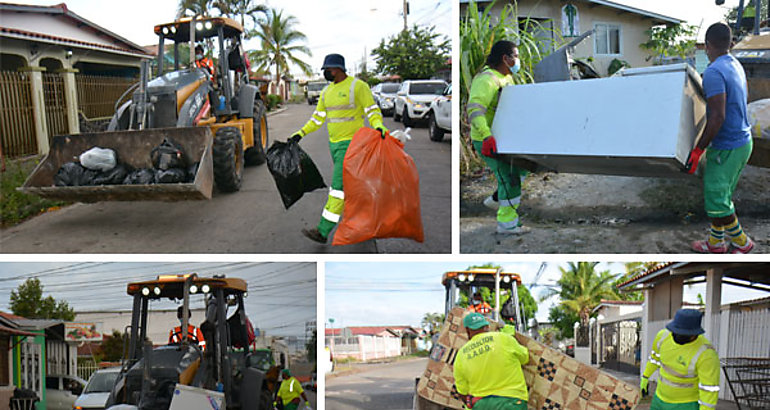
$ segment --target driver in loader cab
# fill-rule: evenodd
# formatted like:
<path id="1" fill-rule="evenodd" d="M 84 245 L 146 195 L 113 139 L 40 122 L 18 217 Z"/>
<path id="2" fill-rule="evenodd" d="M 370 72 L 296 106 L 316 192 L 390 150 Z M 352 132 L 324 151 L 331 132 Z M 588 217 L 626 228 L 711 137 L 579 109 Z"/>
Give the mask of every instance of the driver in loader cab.
<path id="1" fill-rule="evenodd" d="M 198 346 L 202 351 L 206 351 L 206 342 L 200 329 L 191 324 L 189 320 L 192 314 L 188 309 L 188 327 L 187 338 L 198 345 Z M 183 306 L 180 306 L 177 311 L 177 317 L 180 321 L 180 325 L 171 330 L 169 336 L 169 344 L 180 344 L 182 340 L 182 331 L 181 329 L 183 313 Z"/>
<path id="2" fill-rule="evenodd" d="M 202 69 L 206 70 L 209 74 L 212 82 L 214 81 L 214 77 L 215 71 L 213 61 L 204 55 L 203 47 L 200 45 L 196 45 L 195 50 L 195 66 Z"/>

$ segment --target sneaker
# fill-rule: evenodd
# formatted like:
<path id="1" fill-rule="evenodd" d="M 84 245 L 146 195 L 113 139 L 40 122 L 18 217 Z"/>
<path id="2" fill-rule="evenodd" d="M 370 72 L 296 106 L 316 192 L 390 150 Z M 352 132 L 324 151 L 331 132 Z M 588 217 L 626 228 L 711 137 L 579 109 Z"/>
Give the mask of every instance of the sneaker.
<path id="1" fill-rule="evenodd" d="M 695 252 L 700 253 L 704 253 L 723 254 L 728 252 L 728 246 L 725 242 L 721 242 L 716 245 L 711 245 L 708 240 L 693 241 L 690 248 Z"/>
<path id="2" fill-rule="evenodd" d="M 749 238 L 747 236 L 747 241 L 745 245 L 741 246 L 736 244 L 733 241 L 731 244 L 730 254 L 746 254 L 752 251 L 755 245 L 753 241 Z"/>
<path id="3" fill-rule="evenodd" d="M 485 198 L 483 202 L 484 206 L 485 206 L 490 209 L 495 210 L 499 209 L 499 203 L 498 201 L 494 199 L 493 195 L 491 195 L 486 198 Z"/>
<path id="4" fill-rule="evenodd" d="M 530 232 L 531 230 L 532 229 L 526 226 L 521 225 L 514 228 L 509 229 L 503 228 L 499 226 L 497 228 L 496 233 L 506 235 L 522 235 Z"/>
<path id="5" fill-rule="evenodd" d="M 327 237 L 324 237 L 317 228 L 312 228 L 314 229 L 302 229 L 302 231 L 303 235 L 307 237 L 308 239 L 312 240 L 321 244 L 326 244 L 327 240 Z"/>

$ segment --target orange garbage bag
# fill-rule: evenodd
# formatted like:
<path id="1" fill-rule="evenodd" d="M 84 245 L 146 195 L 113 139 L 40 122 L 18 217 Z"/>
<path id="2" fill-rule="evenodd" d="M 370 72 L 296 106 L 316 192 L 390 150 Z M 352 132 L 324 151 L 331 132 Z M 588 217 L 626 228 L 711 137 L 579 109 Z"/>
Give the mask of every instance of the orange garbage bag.
<path id="1" fill-rule="evenodd" d="M 404 144 L 389 135 L 382 139 L 379 130 L 363 127 L 354 136 L 347 150 L 343 165 L 344 211 L 333 240 L 333 245 L 343 245 L 352 244 L 375 238 L 410 238 L 420 242 L 424 242 L 424 235 L 420 208 L 419 177 L 415 162 L 403 149 Z"/>

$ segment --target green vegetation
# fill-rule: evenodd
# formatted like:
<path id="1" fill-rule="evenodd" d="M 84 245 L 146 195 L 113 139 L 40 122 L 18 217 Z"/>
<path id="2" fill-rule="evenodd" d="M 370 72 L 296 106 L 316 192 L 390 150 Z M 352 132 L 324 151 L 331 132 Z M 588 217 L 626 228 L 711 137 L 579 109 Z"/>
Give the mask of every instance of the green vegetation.
<path id="1" fill-rule="evenodd" d="M 684 59 L 692 55 L 695 51 L 695 47 L 698 28 L 699 27 L 685 24 L 677 24 L 670 26 L 657 26 L 645 31 L 649 38 L 647 42 L 640 44 L 640 48 L 647 50 L 651 55 L 645 60 L 655 59 L 655 64 L 661 64 L 664 57 L 668 57 L 677 56 Z"/>
<path id="2" fill-rule="evenodd" d="M 434 32 L 435 27 L 420 27 L 415 25 L 411 28 L 402 31 L 397 34 L 386 39 L 382 39 L 377 47 L 372 50 L 372 54 L 375 58 L 377 63 L 376 73 L 385 74 L 397 74 L 404 80 L 411 79 L 426 79 L 435 75 L 437 71 L 446 65 L 451 48 L 449 39 L 439 34 Z"/>
<path id="3" fill-rule="evenodd" d="M 269 111 L 271 111 L 277 107 L 278 105 L 282 104 L 283 101 L 281 96 L 274 94 L 268 94 L 267 97 L 267 107 Z"/>
<path id="4" fill-rule="evenodd" d="M 312 70 L 310 65 L 299 58 L 298 54 L 312 56 L 311 50 L 303 44 L 307 39 L 304 33 L 296 29 L 298 22 L 296 17 L 289 15 L 284 16 L 282 10 L 272 9 L 266 12 L 267 20 L 259 23 L 256 29 L 248 33 L 249 38 L 256 38 L 260 40 L 260 46 L 258 50 L 250 50 L 247 54 L 253 65 L 258 70 L 268 71 L 271 66 L 275 66 L 274 77 L 275 82 L 290 72 L 290 63 L 296 65 L 308 76 L 312 75 Z"/>
<path id="5" fill-rule="evenodd" d="M 6 166 L 6 170 L 0 174 L 0 207 L 1 213 L 0 226 L 6 227 L 15 225 L 30 217 L 37 215 L 51 208 L 67 205 L 67 202 L 50 200 L 33 195 L 26 195 L 16 190 L 16 188 L 21 187 L 26 179 L 40 160 L 39 156 L 29 159 L 9 160 Z"/>
<path id="6" fill-rule="evenodd" d="M 51 295 L 43 299 L 43 287 L 39 279 L 35 278 L 29 278 L 15 290 L 11 291 L 9 306 L 13 314 L 30 319 L 58 319 L 66 321 L 73 321 L 75 316 L 74 309 L 70 308 L 66 301 L 56 301 Z"/>

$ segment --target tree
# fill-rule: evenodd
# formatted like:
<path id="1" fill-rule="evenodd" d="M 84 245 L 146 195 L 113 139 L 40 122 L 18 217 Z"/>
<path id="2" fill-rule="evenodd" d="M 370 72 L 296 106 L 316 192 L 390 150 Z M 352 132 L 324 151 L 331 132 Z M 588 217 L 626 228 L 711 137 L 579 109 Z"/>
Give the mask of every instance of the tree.
<path id="1" fill-rule="evenodd" d="M 652 54 L 646 60 L 656 57 L 659 65 L 664 57 L 677 56 L 684 59 L 693 54 L 695 50 L 697 27 L 683 23 L 669 26 L 657 26 L 645 31 L 649 38 L 647 42 L 640 44 L 640 48 L 647 50 Z"/>
<path id="2" fill-rule="evenodd" d="M 209 11 L 212 5 L 212 0 L 180 0 L 177 11 L 177 17 L 181 17 L 185 15 L 188 11 L 197 16 L 211 16 Z"/>
<path id="3" fill-rule="evenodd" d="M 387 39 L 382 39 L 377 47 L 372 50 L 372 56 L 376 58 L 377 65 L 376 72 L 383 74 L 397 74 L 403 79 L 421 79 L 430 78 L 441 68 L 445 66 L 451 49 L 449 40 L 444 36 L 434 32 L 435 27 L 420 27 L 415 25 L 410 29 L 404 30 Z"/>
<path id="4" fill-rule="evenodd" d="M 217 8 L 223 16 L 235 19 L 239 17 L 241 26 L 246 30 L 245 17 L 248 16 L 255 25 L 259 24 L 259 14 L 262 13 L 267 14 L 268 8 L 261 4 L 254 4 L 253 0 L 215 0 L 213 3 L 213 7 Z"/>
<path id="5" fill-rule="evenodd" d="M 125 346 L 124 334 L 117 330 L 113 330 L 112 335 L 105 335 L 105 336 L 99 348 L 98 354 L 103 361 L 120 361 L 123 357 Z"/>
<path id="6" fill-rule="evenodd" d="M 316 359 L 317 343 L 317 330 L 313 330 L 312 336 L 306 344 L 307 358 L 309 362 L 316 362 L 317 358 Z"/>
<path id="7" fill-rule="evenodd" d="M 568 312 L 576 313 L 583 328 L 587 328 L 590 316 L 593 309 L 600 304 L 602 299 L 616 300 L 621 299 L 614 287 L 616 276 L 608 271 L 596 272 L 597 262 L 582 262 L 574 263 L 570 262 L 567 269 L 560 267 L 562 275 L 557 282 L 559 289 L 551 289 L 546 292 L 543 299 L 547 299 L 553 296 L 560 296 L 560 306 Z"/>
<path id="8" fill-rule="evenodd" d="M 442 326 L 445 319 L 445 315 L 438 313 L 425 313 L 423 317 L 421 322 L 421 326 L 428 329 L 428 332 L 431 336 L 439 332 Z"/>
<path id="9" fill-rule="evenodd" d="M 29 278 L 15 290 L 11 292 L 10 301 L 10 307 L 13 314 L 31 319 L 57 319 L 66 321 L 70 321 L 74 320 L 75 314 L 66 301 L 56 301 L 51 295 L 43 299 L 43 287 L 39 279 L 35 278 Z"/>
<path id="10" fill-rule="evenodd" d="M 614 285 L 616 289 L 619 284 L 626 282 L 639 274 L 643 273 L 659 264 L 659 262 L 628 262 L 624 264 L 626 272 L 620 275 Z M 644 299 L 642 291 L 635 291 L 633 292 L 619 292 L 620 299 L 628 301 L 640 301 Z"/>
<path id="11" fill-rule="evenodd" d="M 306 35 L 294 28 L 299 21 L 292 15 L 284 16 L 282 10 L 270 9 L 267 13 L 267 21 L 258 24 L 257 29 L 250 32 L 248 37 L 255 37 L 261 40 L 261 49 L 248 52 L 249 59 L 258 70 L 269 70 L 270 66 L 275 66 L 275 79 L 276 87 L 284 74 L 288 74 L 290 70 L 289 63 L 297 65 L 306 75 L 312 75 L 312 70 L 310 66 L 296 55 L 300 53 L 312 57 L 312 53 L 308 47 L 300 43 L 306 41 Z"/>
<path id="12" fill-rule="evenodd" d="M 580 317 L 575 313 L 570 311 L 559 305 L 558 305 L 551 308 L 549 312 L 549 320 L 553 325 L 557 332 L 556 339 L 568 339 L 574 337 L 574 323 L 578 321 Z"/>

